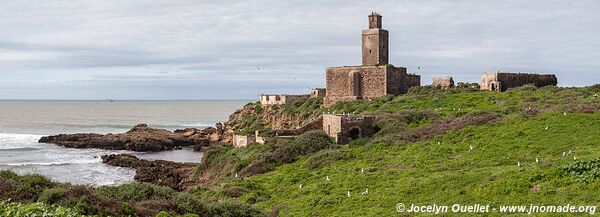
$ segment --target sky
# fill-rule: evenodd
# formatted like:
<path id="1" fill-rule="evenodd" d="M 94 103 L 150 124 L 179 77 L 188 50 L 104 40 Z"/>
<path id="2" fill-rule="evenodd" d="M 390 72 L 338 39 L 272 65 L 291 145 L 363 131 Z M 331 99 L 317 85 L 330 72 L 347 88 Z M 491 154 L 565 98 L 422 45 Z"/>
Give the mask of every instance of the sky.
<path id="1" fill-rule="evenodd" d="M 300 1 L 296 0 L 218 0 L 82 0 L 78 1 L 46 0 L 1 0 L 0 5 L 0 99 L 255 99 L 259 93 L 309 93 L 311 87 L 325 87 L 325 71 L 326 67 L 361 64 L 361 30 L 367 28 L 367 15 L 376 10 L 383 16 L 383 26 L 390 34 L 390 63 L 422 76 L 421 85 L 430 84 L 433 76 L 452 76 L 456 82 L 479 82 L 483 71 L 499 71 L 555 73 L 561 86 L 586 86 L 600 82 L 600 0 L 459 0 L 445 1 L 423 0 L 379 0 L 375 1 L 331 0 Z"/>

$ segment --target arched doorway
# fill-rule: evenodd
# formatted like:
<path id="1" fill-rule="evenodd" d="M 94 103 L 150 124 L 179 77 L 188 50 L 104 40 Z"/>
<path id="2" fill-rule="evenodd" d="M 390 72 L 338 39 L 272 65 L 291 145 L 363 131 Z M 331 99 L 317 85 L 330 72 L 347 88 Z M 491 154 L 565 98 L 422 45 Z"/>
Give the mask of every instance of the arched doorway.
<path id="1" fill-rule="evenodd" d="M 356 127 L 352 127 L 348 132 L 348 137 L 353 140 L 359 138 L 361 134 L 361 131 L 359 127 L 355 126 Z"/>

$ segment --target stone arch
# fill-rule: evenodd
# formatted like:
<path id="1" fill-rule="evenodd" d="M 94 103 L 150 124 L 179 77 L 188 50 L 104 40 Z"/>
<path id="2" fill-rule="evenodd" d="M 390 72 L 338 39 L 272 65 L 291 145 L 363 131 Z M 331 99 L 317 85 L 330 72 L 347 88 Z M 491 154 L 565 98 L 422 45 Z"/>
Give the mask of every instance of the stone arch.
<path id="1" fill-rule="evenodd" d="M 360 127 L 356 126 L 353 127 L 348 130 L 348 138 L 353 139 L 351 140 L 358 139 L 361 135 L 362 131 Z"/>

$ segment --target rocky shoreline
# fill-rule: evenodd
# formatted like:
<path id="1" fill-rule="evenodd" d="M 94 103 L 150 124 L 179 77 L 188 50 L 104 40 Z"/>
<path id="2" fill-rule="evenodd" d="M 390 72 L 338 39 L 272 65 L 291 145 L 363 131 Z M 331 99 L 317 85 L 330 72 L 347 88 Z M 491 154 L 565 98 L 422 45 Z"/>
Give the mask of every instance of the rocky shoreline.
<path id="1" fill-rule="evenodd" d="M 110 155 L 103 155 L 102 158 L 103 163 L 114 166 L 125 167 L 136 169 L 136 174 L 134 177 L 134 181 L 152 183 L 158 185 L 171 187 L 176 190 L 185 190 L 188 186 L 192 186 L 195 182 L 192 178 L 194 172 L 199 163 L 180 163 L 163 160 L 145 160 L 129 154 L 112 154 Z"/>
<path id="2" fill-rule="evenodd" d="M 221 141 L 223 136 L 223 126 L 219 123 L 214 128 L 210 127 L 202 130 L 194 128 L 189 128 L 172 132 L 164 129 L 151 128 L 144 124 L 138 124 L 126 133 L 110 134 L 105 135 L 92 133 L 78 134 L 62 134 L 42 137 L 38 143 L 48 143 L 70 148 L 96 148 L 110 150 L 128 150 L 142 152 L 172 150 L 187 146 L 193 146 L 196 151 L 202 148 Z"/>
<path id="3" fill-rule="evenodd" d="M 222 124 L 218 123 L 213 127 L 203 129 L 191 128 L 176 130 L 172 132 L 164 129 L 158 129 L 149 127 L 145 124 L 138 124 L 128 131 L 124 133 L 106 135 L 90 133 L 68 134 L 62 134 L 49 136 L 45 136 L 39 139 L 39 143 L 43 143 L 54 144 L 68 148 L 77 148 L 81 149 L 90 148 L 95 148 L 109 150 L 127 150 L 139 152 L 153 152 L 179 149 L 190 146 L 196 151 L 201 151 L 203 148 L 214 145 L 219 145 L 228 140 L 224 138 L 224 129 Z M 129 154 L 112 154 L 101 156 L 103 163 L 114 166 L 132 168 L 136 170 L 134 181 L 151 183 L 162 186 L 166 186 L 180 191 L 185 189 L 190 186 L 194 186 L 198 181 L 192 178 L 195 170 L 200 163 L 181 163 L 164 160 L 145 160 Z"/>

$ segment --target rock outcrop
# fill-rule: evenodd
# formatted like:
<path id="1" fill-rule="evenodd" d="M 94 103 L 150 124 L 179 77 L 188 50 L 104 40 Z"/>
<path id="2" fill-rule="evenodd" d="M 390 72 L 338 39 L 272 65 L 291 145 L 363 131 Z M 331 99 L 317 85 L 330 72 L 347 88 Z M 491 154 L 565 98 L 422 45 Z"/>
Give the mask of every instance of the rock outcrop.
<path id="1" fill-rule="evenodd" d="M 280 106 L 269 106 L 265 107 L 255 104 L 249 104 L 236 111 L 229 117 L 229 121 L 225 123 L 225 128 L 230 131 L 241 130 L 241 129 L 250 128 L 257 122 L 264 125 L 269 125 L 272 130 L 293 130 L 311 122 L 320 116 L 320 114 L 306 113 L 308 114 L 292 113 L 288 113 Z"/>
<path id="2" fill-rule="evenodd" d="M 41 143 L 49 143 L 70 148 L 95 148 L 113 150 L 151 151 L 170 150 L 180 148 L 184 146 L 208 146 L 214 142 L 220 141 L 223 133 L 222 125 L 217 124 L 217 128 L 207 128 L 203 130 L 192 128 L 181 130 L 177 130 L 173 132 L 163 129 L 150 128 L 145 124 L 139 124 L 127 132 L 119 134 L 105 134 L 107 135 L 89 133 L 85 134 L 63 134 L 43 137 L 38 141 Z"/>
<path id="3" fill-rule="evenodd" d="M 134 179 L 139 182 L 144 182 L 151 183 L 163 186 L 167 186 L 177 190 L 185 190 L 186 186 L 191 186 L 195 183 L 192 177 L 195 170 L 198 164 L 192 163 L 178 163 L 170 161 L 160 160 L 154 160 L 152 161 L 140 159 L 135 156 L 127 154 L 113 154 L 102 156 L 103 163 L 115 166 L 133 168 L 137 170 Z"/>

